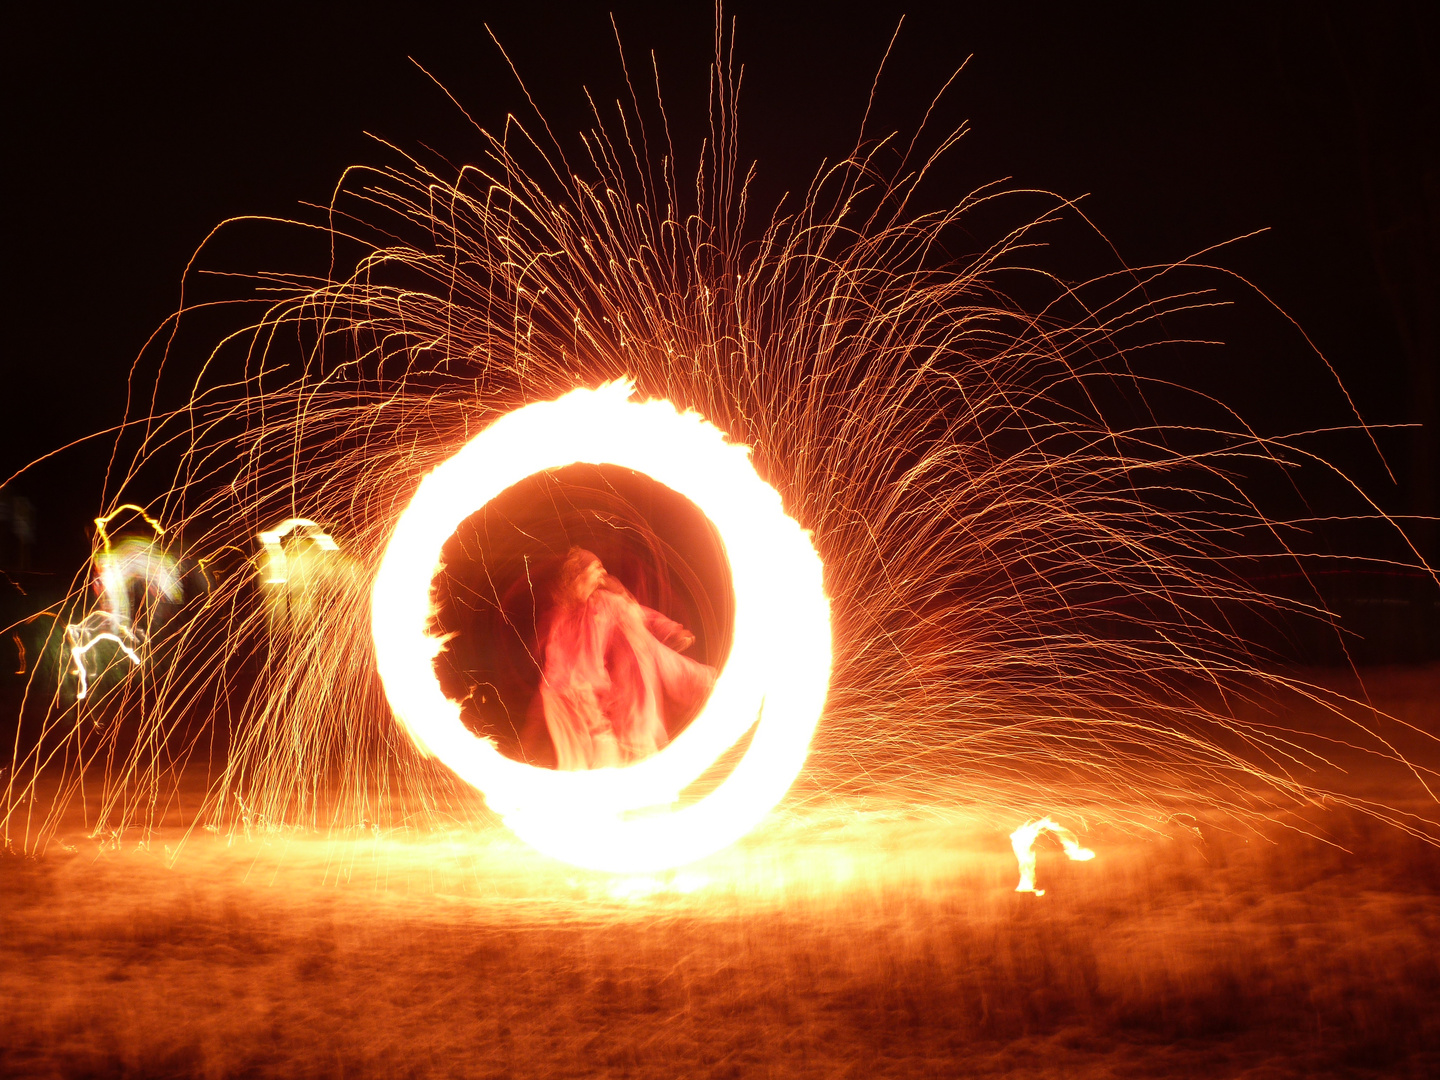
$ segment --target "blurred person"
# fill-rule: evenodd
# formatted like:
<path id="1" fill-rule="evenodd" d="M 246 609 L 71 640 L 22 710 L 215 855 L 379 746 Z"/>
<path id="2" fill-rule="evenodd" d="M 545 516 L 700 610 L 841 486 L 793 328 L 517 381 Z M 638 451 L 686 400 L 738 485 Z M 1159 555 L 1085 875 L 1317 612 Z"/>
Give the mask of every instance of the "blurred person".
<path id="1" fill-rule="evenodd" d="M 571 770 L 621 766 L 656 753 L 670 741 L 669 726 L 693 714 L 713 686 L 717 670 L 679 654 L 694 644 L 695 635 L 672 619 L 639 603 L 619 580 L 609 574 L 595 553 L 576 547 L 567 552 L 553 586 L 550 605 L 539 626 L 541 681 L 536 700 L 554 746 L 558 769 Z"/>

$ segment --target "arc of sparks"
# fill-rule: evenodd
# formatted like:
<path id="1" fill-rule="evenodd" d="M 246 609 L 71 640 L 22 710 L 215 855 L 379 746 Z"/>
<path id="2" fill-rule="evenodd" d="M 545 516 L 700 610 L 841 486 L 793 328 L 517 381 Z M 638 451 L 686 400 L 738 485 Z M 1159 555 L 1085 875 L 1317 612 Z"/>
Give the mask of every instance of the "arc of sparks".
<path id="1" fill-rule="evenodd" d="M 199 700 L 227 700 L 199 723 L 233 725 L 229 756 L 206 805 L 209 827 L 252 821 L 347 828 L 353 819 L 449 821 L 431 809 L 450 780 L 392 734 L 394 719 L 367 691 L 381 609 L 364 610 L 372 574 L 414 480 L 496 415 L 625 373 L 754 447 L 763 474 L 819 538 L 834 606 L 835 682 L 766 683 L 763 722 L 731 785 L 700 804 L 718 835 L 739 835 L 766 803 L 741 782 L 782 790 L 809 751 L 805 716 L 827 709 L 826 771 L 838 788 L 875 783 L 917 800 L 1030 800 L 1036 783 L 993 761 L 1054 763 L 1064 747 L 1066 775 L 1121 828 L 1146 822 L 1177 791 L 1250 820 L 1268 810 L 1233 793 L 1257 784 L 1285 802 L 1332 800 L 1440 841 L 1440 824 L 1300 781 L 1283 760 L 1325 761 L 1333 741 L 1247 719 L 1247 702 L 1290 694 L 1339 714 L 1381 717 L 1367 702 L 1263 668 L 1229 614 L 1233 605 L 1267 619 L 1331 620 L 1322 602 L 1262 587 L 1236 568 L 1233 537 L 1265 537 L 1245 557 L 1297 567 L 1313 553 L 1289 543 L 1311 519 L 1272 519 L 1264 509 L 1268 470 L 1311 476 L 1314 452 L 1260 435 L 1225 408 L 1220 428 L 1203 422 L 1218 400 L 1199 394 L 1181 426 L 1156 413 L 1139 427 L 1131 407 L 1156 383 L 1130 364 L 1130 353 L 1158 345 L 1163 316 L 1205 305 L 1167 275 L 1200 269 L 1195 260 L 1069 282 L 1028 257 L 1063 218 L 1090 224 L 1070 200 L 990 186 L 924 213 L 911 201 L 931 167 L 888 166 L 869 140 L 818 172 L 798 208 L 777 205 L 765 221 L 733 153 L 735 68 L 716 48 L 710 149 L 693 181 L 596 120 L 604 148 L 581 174 L 551 168 L 566 155 L 547 124 L 545 144 L 480 132 L 484 160 L 455 169 L 405 154 L 395 166 L 346 170 L 325 215 L 301 223 L 344 241 L 330 273 L 229 274 L 266 313 L 222 342 L 242 343 L 232 372 L 218 342 L 182 409 L 145 416 L 128 407 L 114 447 L 143 419 L 147 434 L 124 469 L 127 499 L 168 471 L 170 530 L 244 551 L 246 573 L 228 575 L 214 602 L 179 611 L 171 671 L 137 707 L 154 731 L 179 731 Z M 136 740 L 127 766 L 103 779 L 117 830 L 152 821 L 200 741 Z M 565 802 L 526 797 L 545 779 L 526 774 L 482 789 L 514 825 L 583 847 L 592 835 L 642 851 L 640 814 L 614 828 Z M 234 682 L 232 664 L 262 632 L 246 590 L 278 549 L 293 587 L 313 556 L 317 589 L 267 585 L 274 677 Z M 427 606 L 437 544 L 404 577 L 401 658 L 421 688 L 435 676 Z M 793 521 L 776 534 L 804 572 L 777 595 L 824 596 L 819 557 Z M 828 672 L 831 622 L 818 606 L 774 653 L 814 646 L 803 664 Z M 321 520 L 349 520 L 343 555 L 280 533 L 315 526 L 291 515 L 301 507 Z M 1002 197 L 1045 200 L 999 232 L 975 210 Z M 665 805 L 644 817 L 675 856 L 695 853 Z M 1392 525 L 1360 487 L 1335 470 L 1360 520 Z M 395 706 L 392 710 L 433 757 L 441 736 Z M 442 703 L 432 719 L 473 757 L 478 751 Z M 43 757 L 46 740 L 16 737 L 11 766 Z M 6 829 L 35 787 L 0 797 L 0 834 Z M 132 502 L 95 521 L 103 550 L 122 511 L 154 519 Z M 716 738 L 695 725 L 654 761 L 678 762 L 688 739 Z M 268 549 L 256 553 L 254 523 L 284 519 Z M 130 401 L 157 401 L 137 357 Z M 654 452 L 636 468 L 663 482 L 673 464 Z M 73 593 L 56 617 L 110 605 Z M 1005 285 L 1018 274 L 1036 283 L 1033 307 Z M 490 477 L 450 495 L 471 510 Z M 278 344 L 294 325 L 310 343 L 299 353 Z M 487 449 L 479 457 L 519 481 L 511 462 Z M 1381 737 L 1357 718 L 1356 750 Z M 154 664 L 151 638 L 140 636 L 130 651 Z M 625 785 L 572 773 L 559 784 Z M 322 618 L 327 649 L 317 651 L 310 620 Z M 725 543 L 738 551 L 750 526 L 741 521 Z M 142 777 L 149 799 L 128 798 L 131 777 Z M 1410 569 L 1437 580 L 1418 552 Z"/>

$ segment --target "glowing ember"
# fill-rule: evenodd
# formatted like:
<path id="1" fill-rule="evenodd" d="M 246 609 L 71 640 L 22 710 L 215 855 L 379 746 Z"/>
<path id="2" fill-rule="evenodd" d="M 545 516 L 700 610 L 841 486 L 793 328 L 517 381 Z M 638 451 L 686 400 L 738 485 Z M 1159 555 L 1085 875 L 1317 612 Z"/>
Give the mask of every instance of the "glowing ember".
<path id="1" fill-rule="evenodd" d="M 394 529 L 372 592 L 372 625 L 378 668 L 393 711 L 421 750 L 434 755 L 481 792 L 510 827 L 535 847 L 574 864 L 615 871 L 651 870 L 689 862 L 731 843 L 755 825 L 776 804 L 801 769 L 827 693 L 831 667 L 830 612 L 822 581 L 822 564 L 805 531 L 785 513 L 778 493 L 757 475 L 746 447 L 730 444 L 718 429 L 693 412 L 682 413 L 667 401 L 631 402 L 632 382 L 620 381 L 517 409 L 491 425 L 425 479 Z M 623 768 L 560 773 L 505 758 L 491 740 L 474 737 L 461 723 L 461 705 L 443 696 L 432 666 L 446 639 L 433 635 L 431 590 L 444 544 L 469 514 L 527 476 L 577 463 L 610 464 L 636 470 L 687 497 L 710 519 L 726 547 L 735 598 L 734 639 L 729 659 L 699 717 L 659 754 Z M 700 801 L 674 809 L 678 796 L 754 725 L 754 740 L 728 777 Z"/>
<path id="2" fill-rule="evenodd" d="M 1019 864 L 1020 880 L 1015 891 L 1032 893 L 1037 896 L 1044 895 L 1044 890 L 1035 888 L 1036 856 L 1034 850 L 1035 841 L 1042 832 L 1052 832 L 1060 841 L 1065 853 L 1073 861 L 1089 861 L 1095 857 L 1095 852 L 1081 846 L 1075 834 L 1059 825 L 1049 817 L 1027 822 L 1011 834 L 1012 846 Z"/>

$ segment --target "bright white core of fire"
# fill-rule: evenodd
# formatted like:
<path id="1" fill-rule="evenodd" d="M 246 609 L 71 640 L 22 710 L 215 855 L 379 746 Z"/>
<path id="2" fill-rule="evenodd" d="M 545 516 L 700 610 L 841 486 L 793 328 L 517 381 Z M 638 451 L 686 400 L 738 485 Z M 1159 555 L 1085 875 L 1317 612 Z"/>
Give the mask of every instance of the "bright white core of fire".
<path id="1" fill-rule="evenodd" d="M 803 765 L 828 689 L 832 659 L 830 616 L 820 559 L 804 530 L 785 513 L 780 497 L 754 470 L 747 448 L 728 443 L 723 433 L 694 412 L 682 413 L 666 400 L 632 401 L 633 384 L 620 381 L 518 409 L 493 423 L 423 480 L 390 539 L 372 590 L 372 626 L 379 672 L 393 712 L 422 751 L 437 757 L 478 790 L 516 833 L 540 850 L 576 865 L 619 872 L 649 871 L 688 863 L 727 845 L 749 831 L 779 801 Z M 708 517 L 723 541 L 732 577 L 735 615 L 732 651 L 701 714 L 661 753 L 626 767 L 570 773 L 534 767 L 504 757 L 491 740 L 474 736 L 461 722 L 461 706 L 443 695 L 432 666 L 444 640 L 433 633 L 432 590 L 443 546 L 467 517 L 511 486 L 536 473 L 578 463 L 609 464 L 636 470 L 686 497 Z M 753 740 L 731 773 L 703 799 L 677 808 L 679 794 L 754 726 Z"/>

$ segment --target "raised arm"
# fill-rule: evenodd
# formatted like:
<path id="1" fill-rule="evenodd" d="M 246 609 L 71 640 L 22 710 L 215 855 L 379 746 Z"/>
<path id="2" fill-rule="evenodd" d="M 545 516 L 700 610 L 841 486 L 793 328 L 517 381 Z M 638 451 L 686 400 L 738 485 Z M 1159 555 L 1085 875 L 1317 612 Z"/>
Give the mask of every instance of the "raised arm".
<path id="1" fill-rule="evenodd" d="M 638 605 L 643 614 L 646 628 L 656 639 L 678 652 L 682 652 L 689 648 L 695 641 L 694 635 L 680 624 L 657 611 L 642 605 Z"/>

